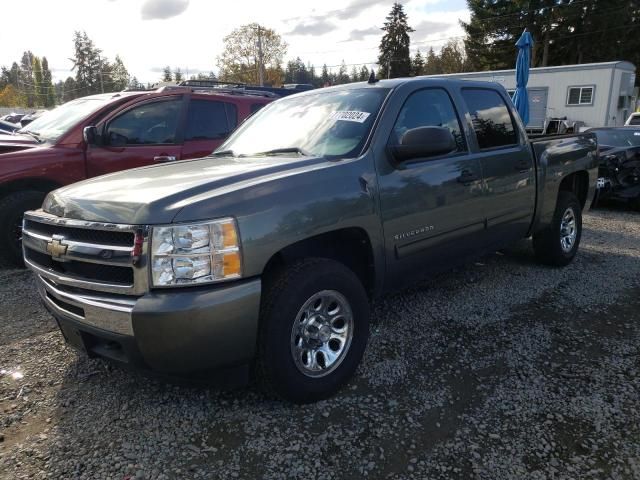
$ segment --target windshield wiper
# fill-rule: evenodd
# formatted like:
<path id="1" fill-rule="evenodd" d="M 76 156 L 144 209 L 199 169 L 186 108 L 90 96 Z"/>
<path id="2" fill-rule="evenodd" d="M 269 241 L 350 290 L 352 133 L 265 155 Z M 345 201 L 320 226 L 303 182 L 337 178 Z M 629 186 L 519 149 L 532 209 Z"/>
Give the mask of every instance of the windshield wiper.
<path id="1" fill-rule="evenodd" d="M 233 150 L 223 150 L 218 152 L 214 152 L 209 156 L 216 157 L 222 157 L 227 156 L 236 157 L 236 156 Z"/>
<path id="2" fill-rule="evenodd" d="M 15 133 L 22 134 L 26 134 L 30 136 L 40 143 L 44 143 L 44 140 L 40 138 L 40 133 L 31 131 L 29 130 L 19 130 Z"/>
<path id="3" fill-rule="evenodd" d="M 303 156 L 310 156 L 310 153 L 307 152 L 299 147 L 289 147 L 285 148 L 279 148 L 257 153 L 255 155 L 259 156 L 262 155 L 276 155 L 281 154 L 296 153 Z"/>

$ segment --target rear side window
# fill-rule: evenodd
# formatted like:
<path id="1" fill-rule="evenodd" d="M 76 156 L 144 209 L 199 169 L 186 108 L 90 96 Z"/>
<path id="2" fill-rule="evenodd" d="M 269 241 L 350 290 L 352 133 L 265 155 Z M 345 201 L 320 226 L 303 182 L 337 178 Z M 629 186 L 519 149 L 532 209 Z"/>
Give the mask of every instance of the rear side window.
<path id="1" fill-rule="evenodd" d="M 401 110 L 392 133 L 391 144 L 398 144 L 404 133 L 409 130 L 421 127 L 443 127 L 449 129 L 453 136 L 457 146 L 457 151 L 461 152 L 466 150 L 464 139 L 461 130 L 459 120 L 450 97 L 445 90 L 438 88 L 420 90 L 411 94 L 406 101 Z"/>
<path id="2" fill-rule="evenodd" d="M 237 122 L 237 111 L 235 105 L 223 102 L 193 99 L 189 105 L 185 135 L 185 140 L 209 140 L 225 138 L 236 126 Z"/>
<path id="3" fill-rule="evenodd" d="M 515 126 L 513 120 L 505 103 L 502 98 L 496 91 L 487 89 L 463 89 L 462 94 L 470 113 L 474 129 L 480 149 L 488 149 L 517 144 L 517 136 Z"/>
<path id="4" fill-rule="evenodd" d="M 252 114 L 258 111 L 265 106 L 265 104 L 257 103 L 251 105 L 250 110 L 251 114 Z"/>
<path id="5" fill-rule="evenodd" d="M 131 108 L 111 121 L 107 129 L 107 133 L 109 144 L 114 146 L 119 145 L 173 144 L 176 142 L 176 136 L 182 101 L 181 97 L 145 103 Z"/>

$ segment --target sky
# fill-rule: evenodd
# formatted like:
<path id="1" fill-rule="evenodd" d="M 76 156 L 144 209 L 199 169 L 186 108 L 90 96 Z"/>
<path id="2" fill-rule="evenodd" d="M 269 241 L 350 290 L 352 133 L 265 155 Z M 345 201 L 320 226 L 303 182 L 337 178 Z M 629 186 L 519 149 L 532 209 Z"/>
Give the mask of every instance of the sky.
<path id="1" fill-rule="evenodd" d="M 380 29 L 392 6 L 393 0 L 324 0 L 320 1 L 298 0 L 246 1 L 176 0 L 23 0 L 4 4 L 0 29 L 0 65 L 9 67 L 13 61 L 19 62 L 23 51 L 30 50 L 37 56 L 47 56 L 55 82 L 72 75 L 73 33 L 77 30 L 85 31 L 107 58 L 113 59 L 118 53 L 130 73 L 143 83 L 159 81 L 163 67 L 169 65 L 191 75 L 200 72 L 217 71 L 216 61 L 222 50 L 224 36 L 243 24 L 257 22 L 278 32 L 288 45 L 285 61 L 297 57 L 316 66 L 318 72 L 322 65 L 337 66 L 344 60 L 346 64 L 371 64 L 377 59 Z M 415 30 L 411 35 L 412 52 L 419 48 L 423 51 L 432 46 L 437 50 L 450 38 L 459 38 L 463 33 L 458 21 L 470 19 L 465 0 L 402 0 L 409 22 Z"/>

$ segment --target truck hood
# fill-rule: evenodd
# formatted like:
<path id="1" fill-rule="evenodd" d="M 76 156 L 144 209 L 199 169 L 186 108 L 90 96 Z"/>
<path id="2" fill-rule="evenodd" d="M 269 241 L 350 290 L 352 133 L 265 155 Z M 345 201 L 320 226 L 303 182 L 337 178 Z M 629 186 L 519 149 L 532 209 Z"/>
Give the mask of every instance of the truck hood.
<path id="1" fill-rule="evenodd" d="M 27 135 L 15 134 L 0 134 L 0 154 L 15 151 L 22 150 L 35 147 L 40 144 L 33 138 Z"/>
<path id="2" fill-rule="evenodd" d="M 57 190 L 48 195 L 43 206 L 45 211 L 57 216 L 81 220 L 139 225 L 171 223 L 177 214 L 183 209 L 205 197 L 213 199 L 241 190 L 247 191 L 261 183 L 328 165 L 325 158 L 305 157 L 270 156 L 266 157 L 208 157 L 128 170 L 83 181 Z"/>

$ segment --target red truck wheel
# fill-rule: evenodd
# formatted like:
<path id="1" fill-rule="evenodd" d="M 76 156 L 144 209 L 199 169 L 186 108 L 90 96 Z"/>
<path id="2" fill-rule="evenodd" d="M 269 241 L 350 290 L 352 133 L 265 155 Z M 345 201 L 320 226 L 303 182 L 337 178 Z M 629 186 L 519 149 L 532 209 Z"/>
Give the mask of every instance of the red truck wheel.
<path id="1" fill-rule="evenodd" d="M 0 265 L 10 267 L 23 267 L 21 239 L 22 235 L 22 219 L 25 211 L 39 208 L 44 198 L 44 193 L 36 191 L 22 191 L 10 193 L 0 200 Z"/>

